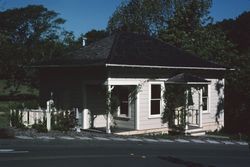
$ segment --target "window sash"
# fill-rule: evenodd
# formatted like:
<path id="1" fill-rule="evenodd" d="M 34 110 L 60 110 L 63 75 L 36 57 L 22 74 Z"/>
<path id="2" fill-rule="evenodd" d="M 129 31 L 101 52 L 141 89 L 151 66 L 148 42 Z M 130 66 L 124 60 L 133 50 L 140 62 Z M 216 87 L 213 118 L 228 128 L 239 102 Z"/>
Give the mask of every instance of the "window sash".
<path id="1" fill-rule="evenodd" d="M 208 112 L 209 104 L 209 90 L 208 85 L 205 85 L 202 90 L 202 110 L 206 112 L 207 110 Z"/>
<path id="2" fill-rule="evenodd" d="M 160 99 L 161 97 L 161 85 L 156 84 L 152 84 L 151 87 L 151 99 Z"/>
<path id="3" fill-rule="evenodd" d="M 151 101 L 151 105 L 150 109 L 151 111 L 150 110 L 151 113 L 149 114 L 154 115 L 159 115 L 160 113 L 161 108 L 160 110 L 161 100 L 159 99 L 154 99 L 152 100 Z"/>
<path id="4" fill-rule="evenodd" d="M 161 112 L 161 84 L 151 84 L 150 105 L 150 115 L 159 115 Z M 157 92 L 154 92 L 155 91 Z"/>

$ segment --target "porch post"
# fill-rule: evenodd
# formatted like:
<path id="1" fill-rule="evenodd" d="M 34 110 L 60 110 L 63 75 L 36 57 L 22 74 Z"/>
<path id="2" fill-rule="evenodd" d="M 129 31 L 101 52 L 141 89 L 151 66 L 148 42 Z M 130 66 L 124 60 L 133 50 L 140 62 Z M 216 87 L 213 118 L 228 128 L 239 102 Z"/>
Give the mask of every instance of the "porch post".
<path id="1" fill-rule="evenodd" d="M 199 127 L 202 127 L 202 116 L 203 108 L 202 105 L 203 107 L 202 100 L 202 87 L 199 91 Z"/>
<path id="2" fill-rule="evenodd" d="M 51 129 L 51 110 L 52 108 L 53 100 L 51 100 L 47 101 L 46 118 L 47 121 L 46 122 L 47 130 L 50 131 Z"/>
<path id="3" fill-rule="evenodd" d="M 110 84 L 109 86 L 109 82 L 107 86 L 108 87 L 107 94 L 107 98 L 106 96 L 107 100 L 106 98 L 107 102 L 108 108 L 106 112 L 107 112 L 106 127 L 106 133 L 111 133 L 110 127 L 111 121 L 111 117 L 110 113 L 111 107 L 110 105 L 111 101 L 110 102 L 112 88 Z"/>
<path id="4" fill-rule="evenodd" d="M 185 130 L 189 129 L 188 128 L 188 121 L 189 123 L 188 118 L 188 111 L 189 113 L 188 108 L 188 90 L 186 90 L 186 100 L 185 113 Z"/>
<path id="5" fill-rule="evenodd" d="M 139 107 L 140 109 L 139 104 L 139 93 L 141 92 L 137 92 L 136 99 L 136 112 L 135 110 L 136 114 L 135 112 L 136 117 L 135 121 L 136 119 L 136 130 L 139 130 L 140 128 L 140 122 L 139 124 L 140 120 L 140 118 Z"/>

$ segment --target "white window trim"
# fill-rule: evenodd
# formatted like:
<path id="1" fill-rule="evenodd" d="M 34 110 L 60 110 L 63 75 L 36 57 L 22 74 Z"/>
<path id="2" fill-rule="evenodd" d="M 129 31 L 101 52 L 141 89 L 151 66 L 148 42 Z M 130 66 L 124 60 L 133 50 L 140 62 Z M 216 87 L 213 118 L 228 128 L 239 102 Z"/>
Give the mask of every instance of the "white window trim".
<path id="1" fill-rule="evenodd" d="M 202 110 L 202 113 L 206 113 L 204 114 L 209 113 L 210 113 L 210 108 L 211 94 L 211 85 L 210 84 L 206 85 L 208 86 L 208 91 L 207 104 L 207 110 Z M 212 82 L 212 81 L 211 80 L 211 82 Z M 203 96 L 203 95 L 202 94 L 202 96 Z"/>
<path id="2" fill-rule="evenodd" d="M 149 119 L 156 118 L 161 118 L 164 107 L 163 106 L 163 100 L 164 86 L 164 82 L 155 81 L 154 83 L 154 81 L 150 81 L 149 84 L 149 96 L 148 94 L 149 100 L 148 102 L 149 106 L 149 110 L 148 117 Z M 161 92 L 160 107 L 160 114 L 157 114 L 151 115 L 151 85 L 160 85 L 161 87 Z"/>

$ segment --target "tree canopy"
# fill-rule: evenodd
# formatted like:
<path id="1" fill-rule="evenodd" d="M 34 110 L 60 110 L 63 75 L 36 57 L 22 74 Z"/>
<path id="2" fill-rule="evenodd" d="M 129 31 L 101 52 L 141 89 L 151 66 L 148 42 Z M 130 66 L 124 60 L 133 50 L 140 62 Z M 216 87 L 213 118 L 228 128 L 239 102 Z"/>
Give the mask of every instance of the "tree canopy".
<path id="1" fill-rule="evenodd" d="M 87 41 L 87 45 L 97 41 L 108 36 L 108 32 L 104 30 L 98 30 L 92 29 L 92 30 L 87 32 L 83 35 L 81 35 L 87 39 L 86 43 Z"/>
<path id="2" fill-rule="evenodd" d="M 241 14 L 235 19 L 226 19 L 222 21 L 215 24 L 215 26 L 220 28 L 226 33 L 229 40 L 231 41 L 236 45 L 239 52 L 249 52 L 250 48 L 250 11 L 246 12 L 244 12 Z"/>
<path id="3" fill-rule="evenodd" d="M 14 81 L 12 83 L 23 81 L 27 79 L 27 75 L 32 74 L 31 69 L 27 70 L 23 67 L 41 61 L 51 59 L 51 58 L 61 56 L 64 50 L 67 45 L 63 38 L 68 37 L 69 33 L 65 32 L 62 27 L 65 21 L 64 19 L 60 18 L 58 13 L 49 10 L 41 5 L 29 5 L 29 6 L 21 8 L 10 9 L 5 11 L 0 12 L 0 23 L 1 21 L 0 30 L 0 74 L 1 78 L 3 78 Z"/>
<path id="4" fill-rule="evenodd" d="M 107 28 L 108 32 L 113 33 L 119 31 L 127 31 L 140 33 L 147 34 L 153 34 L 158 32 L 158 31 L 166 26 L 166 21 L 167 21 L 171 11 L 170 12 L 171 1 L 169 0 L 132 0 L 128 1 L 123 1 L 123 2 L 116 10 L 111 17 L 108 22 L 108 26 Z"/>

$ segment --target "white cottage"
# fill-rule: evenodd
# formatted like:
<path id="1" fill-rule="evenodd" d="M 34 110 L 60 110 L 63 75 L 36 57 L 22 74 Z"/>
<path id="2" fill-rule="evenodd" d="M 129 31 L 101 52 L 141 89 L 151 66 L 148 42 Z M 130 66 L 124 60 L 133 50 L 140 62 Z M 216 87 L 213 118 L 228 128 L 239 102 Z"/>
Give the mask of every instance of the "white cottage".
<path id="1" fill-rule="evenodd" d="M 169 131 L 168 124 L 162 122 L 162 115 L 164 108 L 163 92 L 166 84 L 185 84 L 195 87 L 199 84 L 199 89 L 191 89 L 191 94 L 193 98 L 193 104 L 186 109 L 186 122 L 185 133 L 191 133 L 217 129 L 223 126 L 224 122 L 223 108 L 224 90 L 224 75 L 226 68 L 217 64 L 203 60 L 197 56 L 165 43 L 159 40 L 143 35 L 123 32 L 110 36 L 66 55 L 64 59 L 56 60 L 45 62 L 37 66 L 40 70 L 41 88 L 40 93 L 42 104 L 50 98 L 50 93 L 53 92 L 53 96 L 55 103 L 58 108 L 78 108 L 81 116 L 80 120 L 82 128 L 105 128 L 108 133 L 110 132 L 110 126 L 114 126 L 121 131 L 135 131 L 140 132 L 163 131 Z M 117 111 L 112 115 L 107 116 L 106 111 L 107 98 L 105 89 L 106 87 L 112 93 L 108 96 L 116 97 L 117 105 Z M 178 115 L 178 109 L 176 109 L 175 125 L 180 122 Z"/>

